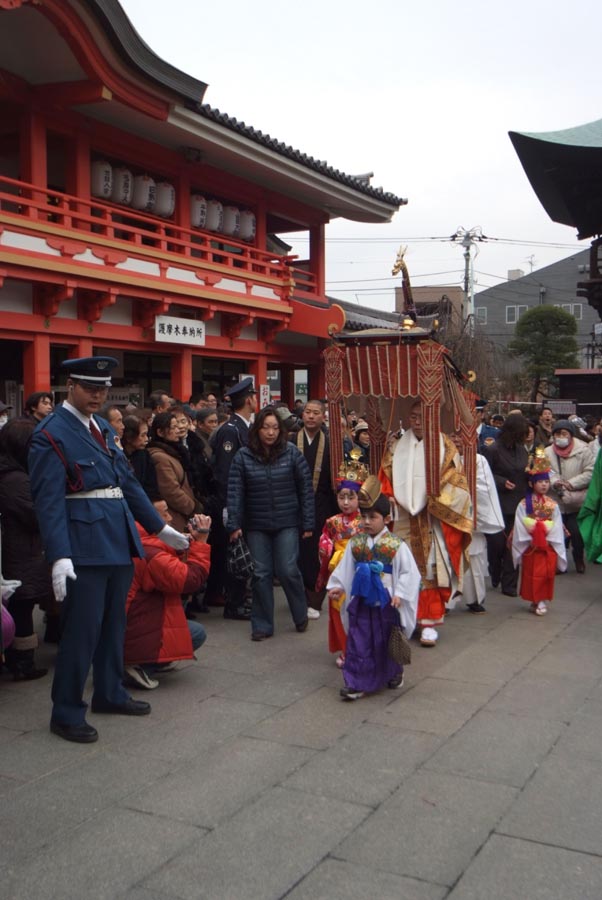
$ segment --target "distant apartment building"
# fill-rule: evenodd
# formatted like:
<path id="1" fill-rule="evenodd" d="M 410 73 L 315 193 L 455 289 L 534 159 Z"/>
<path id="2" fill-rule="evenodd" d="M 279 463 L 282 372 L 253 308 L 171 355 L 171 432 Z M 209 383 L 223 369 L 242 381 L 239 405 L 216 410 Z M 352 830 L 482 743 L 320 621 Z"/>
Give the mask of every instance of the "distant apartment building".
<path id="1" fill-rule="evenodd" d="M 580 361 L 583 369 L 593 365 L 593 339 L 594 324 L 600 321 L 597 313 L 577 292 L 578 283 L 586 279 L 589 266 L 589 250 L 586 249 L 557 262 L 527 274 L 515 269 L 508 273 L 509 281 L 476 293 L 474 300 L 475 328 L 492 342 L 501 370 L 509 371 L 518 368 L 518 362 L 509 358 L 506 352 L 508 344 L 514 336 L 515 327 L 521 316 L 530 309 L 542 304 L 558 306 L 574 316 L 577 324 L 577 340 L 580 350 Z"/>

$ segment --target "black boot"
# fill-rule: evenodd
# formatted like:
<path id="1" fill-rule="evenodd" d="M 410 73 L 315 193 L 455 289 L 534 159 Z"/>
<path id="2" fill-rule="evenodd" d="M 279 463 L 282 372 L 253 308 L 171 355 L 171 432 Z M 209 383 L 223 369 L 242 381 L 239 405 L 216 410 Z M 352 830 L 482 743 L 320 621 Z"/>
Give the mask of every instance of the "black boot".
<path id="1" fill-rule="evenodd" d="M 12 675 L 14 681 L 33 680 L 40 678 L 46 675 L 49 669 L 44 668 L 36 668 L 34 657 L 34 649 L 19 650 L 9 647 L 4 651 L 6 667 Z"/>

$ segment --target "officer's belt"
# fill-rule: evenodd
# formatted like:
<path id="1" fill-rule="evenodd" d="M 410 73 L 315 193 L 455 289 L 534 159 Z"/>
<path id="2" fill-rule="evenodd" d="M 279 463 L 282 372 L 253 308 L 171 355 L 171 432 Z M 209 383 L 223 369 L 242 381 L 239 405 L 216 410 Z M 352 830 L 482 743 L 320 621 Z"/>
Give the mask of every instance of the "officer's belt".
<path id="1" fill-rule="evenodd" d="M 123 499 L 124 495 L 122 489 L 119 487 L 107 487 L 88 491 L 82 491 L 69 494 L 66 495 L 66 499 Z"/>

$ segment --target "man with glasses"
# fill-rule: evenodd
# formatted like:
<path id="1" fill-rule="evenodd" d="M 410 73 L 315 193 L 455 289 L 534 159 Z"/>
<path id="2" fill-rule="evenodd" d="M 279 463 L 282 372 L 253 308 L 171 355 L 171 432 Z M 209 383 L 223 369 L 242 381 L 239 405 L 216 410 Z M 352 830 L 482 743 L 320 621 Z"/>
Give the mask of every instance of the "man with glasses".
<path id="1" fill-rule="evenodd" d="M 111 385 L 110 371 L 119 363 L 109 356 L 67 360 L 60 368 L 67 373 L 67 400 L 39 424 L 34 433 L 29 458 L 31 487 L 47 560 L 51 567 L 55 599 L 62 604 L 62 629 L 52 690 L 53 708 L 50 731 L 67 740 L 82 743 L 96 742 L 99 733 L 84 720 L 87 707 L 82 693 L 91 665 L 93 669 L 92 712 L 108 714 L 141 715 L 150 713 L 149 704 L 133 700 L 123 686 L 123 648 L 125 625 L 125 601 L 133 573 L 132 556 L 145 556 L 134 520 L 175 549 L 185 550 L 189 539 L 165 523 L 142 489 L 117 442 L 115 430 L 98 413 Z"/>

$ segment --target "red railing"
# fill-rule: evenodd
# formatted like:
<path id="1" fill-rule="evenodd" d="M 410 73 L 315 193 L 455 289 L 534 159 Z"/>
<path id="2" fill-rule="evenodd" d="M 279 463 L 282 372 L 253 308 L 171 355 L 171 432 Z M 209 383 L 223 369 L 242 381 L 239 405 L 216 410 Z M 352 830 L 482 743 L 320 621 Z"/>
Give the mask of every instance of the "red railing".
<path id="1" fill-rule="evenodd" d="M 296 256 L 272 254 L 219 233 L 181 227 L 168 220 L 146 214 L 115 204 L 73 196 L 47 188 L 43 189 L 15 179 L 0 177 L 0 211 L 29 220 L 44 221 L 72 231 L 75 239 L 80 232 L 82 241 L 85 234 L 93 234 L 124 245 L 123 251 L 135 256 L 134 248 L 146 248 L 180 257 L 182 265 L 202 269 L 204 263 L 231 269 L 233 277 L 251 273 L 260 284 L 265 277 L 287 283 L 291 275 L 295 282 L 294 292 L 306 296 L 317 296 L 316 279 L 312 272 L 294 267 Z"/>

